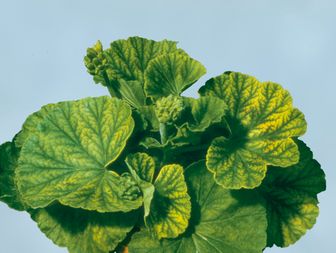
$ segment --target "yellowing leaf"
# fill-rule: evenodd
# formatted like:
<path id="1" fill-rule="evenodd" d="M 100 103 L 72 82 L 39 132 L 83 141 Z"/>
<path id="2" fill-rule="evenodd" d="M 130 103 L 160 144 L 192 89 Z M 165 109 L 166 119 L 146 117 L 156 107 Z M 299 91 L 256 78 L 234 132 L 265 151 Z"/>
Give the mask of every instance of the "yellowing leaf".
<path id="1" fill-rule="evenodd" d="M 126 163 L 131 173 L 137 182 L 143 194 L 144 214 L 145 219 L 149 215 L 151 203 L 154 195 L 155 189 L 154 185 L 152 183 L 154 175 L 155 169 L 155 162 L 153 158 L 145 153 L 134 153 L 136 154 L 131 154 L 126 157 Z"/>
<path id="2" fill-rule="evenodd" d="M 282 247 L 286 247 L 294 243 L 298 240 L 305 234 L 307 230 L 312 228 L 316 221 L 319 211 L 317 198 L 317 194 L 325 190 L 326 188 L 325 175 L 318 162 L 313 159 L 312 151 L 301 141 L 296 141 L 299 148 L 300 156 L 300 161 L 296 164 L 287 168 L 273 167 L 269 168 L 267 175 L 260 188 L 258 189 L 266 201 L 268 221 L 268 247 L 275 245 Z"/>
<path id="3" fill-rule="evenodd" d="M 206 73 L 206 70 L 202 64 L 186 55 L 187 54 L 175 53 L 160 56 L 154 59 L 150 62 L 148 67 L 145 73 L 145 91 L 148 97 L 152 97 L 156 99 L 162 97 L 166 97 L 170 95 L 180 95 L 183 91 L 189 87 L 194 83 L 202 76 Z"/>
<path id="4" fill-rule="evenodd" d="M 227 109 L 225 118 L 230 128 L 231 132 L 230 136 L 219 137 L 214 140 L 207 153 L 207 166 L 210 171 L 214 173 L 216 181 L 224 187 L 233 189 L 246 188 L 252 188 L 256 187 L 260 184 L 266 173 L 266 165 L 271 165 L 285 167 L 292 165 L 298 162 L 299 158 L 299 154 L 297 146 L 291 137 L 302 136 L 306 130 L 306 122 L 303 114 L 297 109 L 293 107 L 291 98 L 289 93 L 278 84 L 270 82 L 260 82 L 253 77 L 239 73 L 231 72 L 227 72 L 219 76 L 211 79 L 199 91 L 202 96 L 213 96 L 221 99 L 227 104 Z"/>
<path id="5" fill-rule="evenodd" d="M 211 175 L 206 169 L 204 161 L 202 161 L 189 166 L 186 171 L 186 178 L 190 194 L 192 198 L 192 210 L 189 224 L 187 231 L 174 240 L 168 239 L 157 240 L 156 238 L 152 238 L 148 230 L 143 230 L 133 236 L 129 246 L 129 253 L 237 253 L 261 253 L 266 244 L 266 232 L 267 224 L 265 208 L 260 202 L 257 195 L 252 192 L 231 191 L 223 188 L 215 183 Z"/>
<path id="6" fill-rule="evenodd" d="M 140 178 L 140 179 L 148 182 L 152 182 L 155 170 L 155 162 L 153 158 L 145 153 L 137 153 L 133 154 L 127 155 L 126 162 L 129 168 L 134 170 Z"/>
<path id="7" fill-rule="evenodd" d="M 129 181 L 109 168 L 118 157 L 132 132 L 134 124 L 131 115 L 131 108 L 119 99 L 104 97 L 98 98 L 89 98 L 73 102 L 64 102 L 58 105 L 56 109 L 47 115 L 37 127 L 38 131 L 30 135 L 23 145 L 16 174 L 19 188 L 26 203 L 34 208 L 44 207 L 57 200 L 64 205 L 103 212 L 127 211 L 138 208 L 142 203 L 141 197 L 132 199 L 133 193 L 128 192 Z"/>
<path id="8" fill-rule="evenodd" d="M 171 165 L 167 165 L 162 168 L 154 183 L 155 189 L 154 197 L 151 204 L 150 213 L 146 220 L 146 223 L 150 230 L 155 234 L 157 238 L 174 238 L 185 231 L 188 225 L 191 209 L 190 197 L 187 192 L 187 187 L 184 179 L 183 168 L 178 165 L 173 164 Z"/>

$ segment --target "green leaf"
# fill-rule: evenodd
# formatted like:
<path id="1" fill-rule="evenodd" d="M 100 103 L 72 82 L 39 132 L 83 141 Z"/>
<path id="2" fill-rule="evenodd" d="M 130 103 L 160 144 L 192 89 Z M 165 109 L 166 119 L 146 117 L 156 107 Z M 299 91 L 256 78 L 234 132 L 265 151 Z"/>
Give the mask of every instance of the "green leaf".
<path id="1" fill-rule="evenodd" d="M 30 134 L 35 133 L 38 131 L 37 127 L 40 122 L 44 119 L 44 117 L 58 106 L 58 104 L 50 104 L 43 106 L 40 110 L 30 115 L 26 120 L 23 125 L 21 132 L 15 137 L 14 141 L 16 146 L 20 148 L 21 148 L 26 140 Z"/>
<path id="2" fill-rule="evenodd" d="M 130 169 L 134 170 L 136 173 L 140 178 L 140 179 L 148 182 L 152 182 L 153 180 L 155 169 L 155 162 L 153 158 L 145 153 L 134 153 L 136 154 L 131 154 L 127 156 L 126 161 L 126 163 Z"/>
<path id="3" fill-rule="evenodd" d="M 175 239 L 169 239 L 157 240 L 152 238 L 147 230 L 143 230 L 133 236 L 129 248 L 130 253 L 212 253 L 240 253 L 244 252 L 253 253 L 261 253 L 266 244 L 266 233 L 267 223 L 265 209 L 253 192 L 230 191 L 223 188 L 216 184 L 213 179 L 211 174 L 206 170 L 204 161 L 194 164 L 187 169 L 186 176 L 189 191 L 192 198 L 192 214 L 187 232 Z"/>
<path id="4" fill-rule="evenodd" d="M 175 164 L 171 165 L 167 165 L 162 168 L 154 183 L 155 190 L 154 197 L 151 204 L 150 213 L 146 221 L 147 226 L 158 239 L 163 238 L 175 238 L 186 230 L 190 216 L 191 208 L 190 198 L 187 192 L 187 188 L 183 173 L 183 168 Z"/>
<path id="5" fill-rule="evenodd" d="M 144 117 L 150 125 L 151 130 L 153 131 L 157 131 L 159 130 L 159 126 L 160 124 L 158 118 L 157 118 L 154 105 L 149 105 L 147 106 L 143 106 L 137 109 L 139 110 L 139 111 Z"/>
<path id="6" fill-rule="evenodd" d="M 132 229 L 138 218 L 138 214 L 134 212 L 128 213 L 100 213 L 92 211 L 87 211 L 80 209 L 76 209 L 60 205 L 61 204 L 54 204 L 43 209 L 39 209 L 31 211 L 31 216 L 37 223 L 41 231 L 58 246 L 63 247 L 67 247 L 70 253 L 107 253 L 114 250 L 120 242 L 124 240 L 126 236 Z"/>
<path id="7" fill-rule="evenodd" d="M 259 190 L 266 201 L 267 205 L 268 223 L 269 223 L 267 232 L 268 236 L 268 241 L 267 245 L 271 248 L 274 244 L 281 247 L 286 247 L 294 243 L 298 240 L 305 234 L 307 230 L 312 228 L 316 221 L 319 211 L 318 207 L 317 194 L 325 190 L 326 186 L 325 175 L 318 162 L 313 159 L 313 154 L 303 141 L 297 141 L 300 153 L 300 161 L 296 164 L 287 168 L 271 167 L 268 170 L 267 175 Z"/>
<path id="8" fill-rule="evenodd" d="M 206 69 L 202 64 L 186 55 L 186 54 L 173 53 L 171 54 L 163 55 L 156 58 L 150 62 L 148 67 L 145 73 L 145 91 L 148 97 L 152 97 L 155 99 L 172 95 L 178 96 L 185 90 L 198 80 L 202 76 L 206 73 Z"/>
<path id="9" fill-rule="evenodd" d="M 211 79 L 199 91 L 202 96 L 213 96 L 223 99 L 227 106 L 227 110 L 225 118 L 231 130 L 231 135 L 217 138 L 213 142 L 207 153 L 207 166 L 210 171 L 214 173 L 216 182 L 226 188 L 236 189 L 243 188 L 254 188 L 260 184 L 266 173 L 266 165 L 271 165 L 285 167 L 292 165 L 298 162 L 299 158 L 299 154 L 297 146 L 292 138 L 303 135 L 306 130 L 306 122 L 303 114 L 292 105 L 292 99 L 289 93 L 278 84 L 270 82 L 260 82 L 253 77 L 239 73 L 231 72 L 227 72 L 219 76 Z"/>
<path id="10" fill-rule="evenodd" d="M 176 42 L 165 40 L 159 42 L 139 37 L 131 37 L 126 40 L 119 40 L 112 42 L 110 48 L 106 50 L 106 56 L 108 60 L 108 76 L 111 81 L 118 81 L 120 78 L 127 81 L 132 80 L 136 80 L 144 84 L 144 73 L 148 66 L 151 60 L 161 55 L 162 55 L 174 52 L 184 52 L 180 49 L 177 49 Z"/>
<path id="11" fill-rule="evenodd" d="M 19 188 L 25 202 L 33 208 L 44 207 L 57 200 L 64 205 L 102 212 L 129 211 L 138 208 L 142 203 L 142 198 L 130 199 L 129 187 L 133 187 L 123 183 L 130 183 L 110 168 L 124 148 L 134 126 L 130 107 L 122 101 L 114 98 L 100 97 L 83 99 L 78 101 L 60 103 L 57 108 L 47 115 L 37 128 L 37 132 L 30 135 L 23 145 L 16 174 Z"/>
<path id="12" fill-rule="evenodd" d="M 129 104 L 135 108 L 139 108 L 146 105 L 146 97 L 144 93 L 143 86 L 139 81 L 126 81 L 122 79 L 119 79 L 119 91 L 123 99 L 125 99 Z"/>
<path id="13" fill-rule="evenodd" d="M 154 175 L 155 169 L 155 163 L 154 159 L 145 153 L 134 153 L 136 154 L 131 154 L 127 156 L 126 161 L 127 166 L 128 166 L 131 173 L 135 178 L 138 183 L 143 195 L 144 209 L 144 216 L 145 218 L 149 215 L 151 203 L 154 195 L 155 189 L 154 185 L 152 183 Z"/>
<path id="14" fill-rule="evenodd" d="M 163 145 L 156 139 L 152 137 L 146 137 L 138 144 L 140 145 L 147 149 L 157 148 L 161 148 L 165 145 Z"/>
<path id="15" fill-rule="evenodd" d="M 0 200 L 7 204 L 9 207 L 22 212 L 25 208 L 19 192 L 18 191 L 15 178 L 15 170 L 17 166 L 17 163 L 19 155 L 19 151 L 12 142 L 6 142 L 0 146 Z"/>
<path id="16" fill-rule="evenodd" d="M 226 105 L 222 100 L 215 97 L 200 97 L 202 98 L 195 99 L 192 104 L 191 112 L 194 119 L 194 123 L 189 124 L 189 128 L 193 131 L 203 131 L 213 124 L 221 122 L 225 112 Z"/>

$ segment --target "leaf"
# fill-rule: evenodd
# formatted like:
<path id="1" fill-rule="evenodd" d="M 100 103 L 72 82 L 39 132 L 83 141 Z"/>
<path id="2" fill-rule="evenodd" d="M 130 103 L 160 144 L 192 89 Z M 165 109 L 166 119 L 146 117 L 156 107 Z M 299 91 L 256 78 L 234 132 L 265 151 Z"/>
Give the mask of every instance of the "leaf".
<path id="1" fill-rule="evenodd" d="M 152 97 L 155 99 L 172 95 L 179 95 L 194 83 L 202 76 L 206 73 L 206 69 L 202 64 L 186 55 L 186 54 L 173 53 L 160 56 L 154 59 L 150 62 L 148 67 L 145 73 L 145 91 L 148 97 Z"/>
<path id="2" fill-rule="evenodd" d="M 144 84 L 144 73 L 148 66 L 151 60 L 161 55 L 162 55 L 174 52 L 184 52 L 180 49 L 177 49 L 176 42 L 165 40 L 159 42 L 139 37 L 131 37 L 126 40 L 119 40 L 112 42 L 110 48 L 106 50 L 106 56 L 108 60 L 108 76 L 111 81 L 117 81 L 121 79 L 128 81 L 131 80 L 136 80 Z"/>
<path id="3" fill-rule="evenodd" d="M 140 179 L 148 182 L 152 182 L 153 180 L 155 169 L 155 162 L 153 158 L 145 153 L 137 153 L 133 154 L 129 154 L 126 159 L 126 163 L 130 169 L 134 170 L 136 173 L 140 178 Z"/>
<path id="4" fill-rule="evenodd" d="M 128 166 L 131 173 L 135 178 L 139 185 L 143 195 L 144 209 L 144 216 L 145 218 L 149 215 L 151 203 L 154 195 L 155 189 L 154 185 L 152 183 L 154 175 L 155 169 L 155 163 L 154 159 L 145 153 L 134 153 L 136 154 L 131 154 L 127 156 L 126 161 L 127 166 Z"/>
<path id="5" fill-rule="evenodd" d="M 152 131 L 159 131 L 159 126 L 160 124 L 156 115 L 155 109 L 154 105 L 150 105 L 146 106 L 143 106 L 137 109 L 139 110 L 139 111 L 144 117 L 150 125 Z"/>
<path id="6" fill-rule="evenodd" d="M 126 81 L 122 79 L 119 79 L 119 91 L 123 99 L 125 99 L 129 104 L 135 108 L 139 108 L 146 105 L 146 97 L 144 93 L 143 86 L 139 81 Z"/>
<path id="7" fill-rule="evenodd" d="M 213 142 L 208 151 L 207 156 L 207 166 L 210 171 L 214 173 L 216 182 L 226 188 L 234 189 L 245 188 L 252 188 L 256 187 L 260 184 L 266 173 L 266 165 L 271 165 L 285 167 L 292 165 L 298 162 L 299 158 L 299 154 L 297 146 L 292 138 L 303 135 L 306 130 L 306 122 L 303 114 L 297 109 L 292 106 L 292 99 L 289 93 L 278 84 L 270 82 L 260 82 L 253 77 L 239 73 L 231 72 L 227 72 L 219 76 L 211 79 L 199 91 L 202 96 L 213 96 L 223 99 L 228 107 L 225 118 L 231 130 L 231 135 L 217 138 Z"/>
<path id="8" fill-rule="evenodd" d="M 60 205 L 61 204 L 54 204 L 43 209 L 39 209 L 31 211 L 31 216 L 37 223 L 41 231 L 58 246 L 63 247 L 67 247 L 70 253 L 107 253 L 114 250 L 120 242 L 124 240 L 126 236 L 132 229 L 137 220 L 138 214 L 134 212 L 126 213 L 100 213 L 92 211 L 87 211 L 80 209 L 76 209 Z"/>
<path id="9" fill-rule="evenodd" d="M 155 235 L 158 239 L 163 238 L 175 238 L 186 230 L 190 216 L 191 207 L 190 198 L 187 192 L 187 187 L 184 179 L 183 170 L 181 166 L 174 164 L 170 165 L 167 165 L 162 168 L 154 183 L 155 190 L 154 197 L 151 204 L 150 213 L 146 221 L 146 223 L 149 228 Z"/>
<path id="10" fill-rule="evenodd" d="M 303 141 L 297 140 L 296 142 L 299 148 L 300 154 L 300 161 L 296 164 L 287 168 L 271 167 L 268 170 L 267 175 L 259 190 L 266 201 L 267 205 L 268 223 L 269 223 L 267 232 L 268 236 L 268 241 L 267 245 L 271 248 L 274 244 L 281 247 L 286 247 L 294 243 L 298 240 L 305 234 L 307 230 L 312 228 L 316 221 L 319 211 L 318 207 L 317 194 L 325 190 L 326 188 L 325 175 L 318 162 L 313 159 L 313 154 Z"/>
<path id="11" fill-rule="evenodd" d="M 156 139 L 152 137 L 146 137 L 138 144 L 140 145 L 147 149 L 150 149 L 161 148 L 165 145 L 163 145 Z"/>
<path id="12" fill-rule="evenodd" d="M 110 48 L 104 50 L 100 41 L 95 45 L 87 50 L 87 54 L 84 58 L 84 61 L 89 73 L 93 76 L 95 82 L 108 87 L 108 89 L 112 96 L 126 99 L 133 106 L 139 106 L 139 102 L 143 100 L 144 73 L 150 61 L 158 56 L 174 52 L 183 52 L 183 50 L 176 48 L 176 42 L 165 40 L 159 42 L 139 37 L 131 37 L 125 40 L 119 40 L 112 42 Z M 133 83 L 129 81 L 136 81 L 138 84 Z M 141 91 L 139 94 L 139 89 L 141 86 Z"/>
<path id="13" fill-rule="evenodd" d="M 212 253 L 240 253 L 244 252 L 253 253 L 261 253 L 266 244 L 266 229 L 267 225 L 265 209 L 252 192 L 232 191 L 226 190 L 215 183 L 210 173 L 206 170 L 204 161 L 192 164 L 186 171 L 186 177 L 190 194 L 192 198 L 192 212 L 189 226 L 186 233 L 175 239 L 166 239 L 160 240 L 152 239 L 148 230 L 143 230 L 133 236 L 129 248 L 130 253 Z"/>
<path id="14" fill-rule="evenodd" d="M 25 202 L 33 208 L 44 207 L 57 200 L 64 205 L 102 212 L 129 211 L 140 207 L 142 203 L 142 198 L 130 199 L 131 193 L 127 190 L 135 190 L 128 180 L 109 169 L 122 151 L 133 130 L 133 121 L 130 107 L 119 99 L 105 97 L 89 98 L 73 102 L 62 102 L 57 108 L 47 115 L 38 126 L 38 131 L 28 137 L 23 146 L 16 174 L 19 188 Z"/>
<path id="15" fill-rule="evenodd" d="M 35 133 L 38 131 L 37 127 L 40 122 L 44 119 L 44 117 L 58 106 L 58 104 L 50 104 L 43 106 L 40 110 L 30 115 L 26 120 L 23 125 L 21 132 L 15 137 L 14 141 L 16 146 L 20 148 L 21 148 L 26 140 L 30 134 Z"/>
<path id="16" fill-rule="evenodd" d="M 19 151 L 12 142 L 6 142 L 0 146 L 0 200 L 7 204 L 9 207 L 19 211 L 25 210 L 23 202 L 19 193 L 16 185 L 15 174 L 15 170 L 17 166 L 17 163 L 19 155 Z"/>
<path id="17" fill-rule="evenodd" d="M 226 107 L 226 105 L 222 100 L 215 97 L 202 97 L 197 99 L 192 103 L 192 107 L 191 112 L 193 116 L 195 122 L 193 124 L 189 125 L 189 128 L 193 131 L 203 131 L 209 127 L 212 124 L 221 122 L 222 118 L 224 115 Z"/>

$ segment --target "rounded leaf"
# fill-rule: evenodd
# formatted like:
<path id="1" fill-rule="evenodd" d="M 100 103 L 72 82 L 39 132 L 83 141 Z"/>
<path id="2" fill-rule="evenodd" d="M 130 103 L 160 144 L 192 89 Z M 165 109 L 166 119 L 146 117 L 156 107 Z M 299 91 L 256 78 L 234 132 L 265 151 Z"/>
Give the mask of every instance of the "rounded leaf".
<path id="1" fill-rule="evenodd" d="M 275 245 L 282 247 L 286 247 L 294 243 L 298 240 L 305 234 L 307 230 L 312 228 L 316 221 L 319 211 L 317 198 L 317 194 L 325 190 L 326 186 L 325 175 L 318 162 L 313 159 L 313 154 L 303 141 L 297 140 L 296 142 L 299 148 L 300 156 L 300 161 L 296 164 L 287 168 L 283 168 L 271 166 L 268 170 L 267 175 L 260 188 L 258 189 L 266 201 L 267 206 L 268 226 L 267 235 L 268 233 L 268 247 Z"/>
<path id="2" fill-rule="evenodd" d="M 150 62 L 148 67 L 145 73 L 145 91 L 148 97 L 152 97 L 156 99 L 162 97 L 166 97 L 170 95 L 174 95 L 178 96 L 185 90 L 198 80 L 202 76 L 206 73 L 205 67 L 199 62 L 189 57 L 188 55 L 179 53 L 173 53 L 160 56 L 154 59 Z"/>
<path id="3" fill-rule="evenodd" d="M 186 232 L 174 240 L 169 239 L 157 240 L 151 238 L 149 231 L 143 230 L 133 236 L 129 248 L 129 253 L 215 253 L 240 253 L 244 252 L 253 253 L 261 253 L 266 244 L 266 234 L 267 222 L 265 209 L 253 192 L 226 190 L 215 183 L 211 174 L 206 169 L 204 161 L 201 161 L 190 166 L 186 172 L 186 176 L 188 187 L 192 200 L 192 211 L 189 226 Z"/>
<path id="4" fill-rule="evenodd" d="M 149 215 L 146 219 L 146 225 L 154 234 L 158 238 L 174 238 L 185 231 L 188 225 L 191 209 L 190 198 L 187 191 L 187 186 L 185 182 L 183 168 L 175 164 L 167 165 L 162 168 L 154 183 L 155 190 L 153 199 L 151 203 L 150 211 Z"/>
<path id="5" fill-rule="evenodd" d="M 207 154 L 207 168 L 214 173 L 217 182 L 227 188 L 235 189 L 244 188 L 254 188 L 261 184 L 266 172 L 266 165 L 271 165 L 285 167 L 292 165 L 298 162 L 299 158 L 299 154 L 297 146 L 291 138 L 303 135 L 306 130 L 306 122 L 303 114 L 292 105 L 292 99 L 289 93 L 278 84 L 271 82 L 260 82 L 253 77 L 239 73 L 231 72 L 227 72 L 219 76 L 211 79 L 199 91 L 202 96 L 212 96 L 217 97 L 223 100 L 227 106 L 225 118 L 231 131 L 231 135 L 225 138 L 215 139 Z M 250 164 L 251 160 L 255 160 L 255 163 Z M 230 175 L 231 179 L 227 179 L 227 175 Z"/>
<path id="6" fill-rule="evenodd" d="M 109 169 L 110 165 L 118 158 L 132 132 L 134 125 L 130 107 L 121 100 L 105 97 L 83 99 L 78 101 L 61 103 L 45 117 L 37 127 L 38 131 L 30 135 L 23 145 L 16 174 L 19 188 L 26 203 L 34 208 L 44 207 L 57 200 L 63 204 L 69 206 L 102 212 L 127 211 L 138 208 L 142 202 L 141 198 L 133 199 L 126 198 L 129 194 L 125 194 L 127 190 L 123 184 L 124 180 L 115 172 Z"/>

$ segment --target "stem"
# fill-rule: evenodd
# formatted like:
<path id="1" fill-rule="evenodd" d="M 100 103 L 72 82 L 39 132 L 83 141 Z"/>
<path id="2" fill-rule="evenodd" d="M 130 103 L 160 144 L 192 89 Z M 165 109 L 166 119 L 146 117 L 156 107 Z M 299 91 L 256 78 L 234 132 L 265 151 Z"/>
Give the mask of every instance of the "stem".
<path id="1" fill-rule="evenodd" d="M 173 149 L 174 152 L 178 151 L 178 153 L 186 153 L 196 151 L 206 150 L 209 146 L 209 144 L 203 144 L 205 145 L 192 146 L 184 147 L 180 147 Z"/>
<path id="2" fill-rule="evenodd" d="M 161 143 L 162 145 L 166 144 L 167 140 L 167 133 L 166 124 L 164 123 L 160 123 L 160 131 Z"/>

